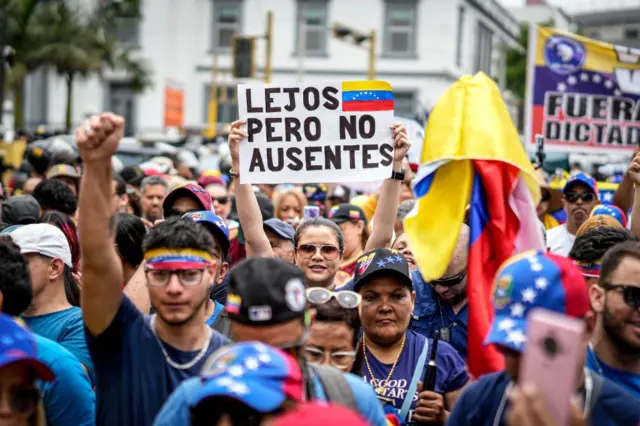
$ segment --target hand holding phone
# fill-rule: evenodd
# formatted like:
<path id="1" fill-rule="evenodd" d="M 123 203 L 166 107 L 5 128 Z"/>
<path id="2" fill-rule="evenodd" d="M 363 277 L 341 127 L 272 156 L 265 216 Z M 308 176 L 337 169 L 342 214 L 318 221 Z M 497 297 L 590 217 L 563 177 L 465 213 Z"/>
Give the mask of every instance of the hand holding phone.
<path id="1" fill-rule="evenodd" d="M 535 388 L 541 395 L 550 418 L 559 426 L 567 426 L 570 417 L 572 397 L 576 390 L 577 380 L 583 368 L 584 362 L 584 350 L 583 346 L 584 320 L 566 316 L 552 311 L 541 309 L 535 309 L 529 314 L 527 329 L 527 344 L 521 361 L 518 381 L 518 385 L 521 391 L 529 386 Z"/>

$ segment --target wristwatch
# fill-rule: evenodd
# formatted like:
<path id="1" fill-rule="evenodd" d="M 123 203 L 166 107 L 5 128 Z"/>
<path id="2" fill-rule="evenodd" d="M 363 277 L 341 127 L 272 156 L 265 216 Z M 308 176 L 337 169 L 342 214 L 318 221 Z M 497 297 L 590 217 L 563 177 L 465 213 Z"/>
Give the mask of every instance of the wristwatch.
<path id="1" fill-rule="evenodd" d="M 401 168 L 401 170 L 399 171 L 392 170 L 391 179 L 402 181 L 404 180 L 406 175 L 406 171 L 405 168 Z"/>

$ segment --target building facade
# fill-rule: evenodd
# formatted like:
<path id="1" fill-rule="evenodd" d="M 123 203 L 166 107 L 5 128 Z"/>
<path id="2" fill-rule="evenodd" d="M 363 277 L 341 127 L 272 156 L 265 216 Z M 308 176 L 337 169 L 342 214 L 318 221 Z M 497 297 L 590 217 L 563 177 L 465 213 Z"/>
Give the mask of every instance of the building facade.
<path id="1" fill-rule="evenodd" d="M 640 48 L 640 3 L 636 8 L 608 10 L 591 13 L 583 13 L 575 16 L 576 21 L 586 36 L 595 39 L 618 45 L 636 48 Z"/>
<path id="2" fill-rule="evenodd" d="M 365 40 L 361 48 L 334 37 L 332 29 L 337 22 L 367 35 L 373 29 L 376 35 L 375 52 L 376 79 L 389 81 L 394 89 L 396 115 L 411 118 L 423 116 L 451 84 L 463 74 L 485 71 L 503 86 L 506 72 L 505 49 L 517 45 L 519 22 L 495 0 L 179 0 L 144 1 L 143 20 L 137 25 L 123 25 L 119 36 L 123 42 L 137 47 L 153 70 L 154 87 L 141 94 L 134 94 L 125 76 L 114 72 L 107 72 L 101 80 L 96 78 L 75 83 L 73 121 L 78 124 L 88 114 L 109 110 L 122 114 L 128 119 L 127 134 L 149 131 L 157 132 L 163 129 L 165 85 L 179 86 L 184 92 L 184 127 L 203 127 L 207 122 L 214 62 L 219 101 L 217 122 L 229 122 L 237 118 L 235 87 L 238 82 L 231 77 L 232 58 L 230 45 L 233 35 L 256 36 L 256 81 L 262 81 L 266 57 L 264 38 L 268 11 L 273 11 L 272 83 L 366 79 L 368 65 L 368 55 Z M 59 127 L 64 122 L 65 82 L 53 74 L 41 73 L 32 77 L 27 88 L 26 120 L 30 125 L 46 124 Z"/>

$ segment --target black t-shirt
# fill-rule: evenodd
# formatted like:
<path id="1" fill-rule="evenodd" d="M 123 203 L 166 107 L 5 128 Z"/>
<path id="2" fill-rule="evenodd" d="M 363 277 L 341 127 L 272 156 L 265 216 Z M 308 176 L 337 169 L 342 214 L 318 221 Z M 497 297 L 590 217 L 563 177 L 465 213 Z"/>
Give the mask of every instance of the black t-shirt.
<path id="1" fill-rule="evenodd" d="M 484 376 L 466 388 L 455 403 L 446 426 L 493 426 L 505 391 L 509 383 L 509 379 L 505 372 L 500 372 Z M 607 379 L 603 378 L 603 383 L 599 394 L 592 407 L 589 417 L 590 425 L 597 426 L 637 426 L 640 421 L 640 402 L 617 385 Z M 498 425 L 505 426 L 505 414 L 508 410 L 508 403 L 503 412 Z"/>
<path id="2" fill-rule="evenodd" d="M 86 330 L 87 341 L 90 353 L 93 360 L 96 377 L 96 426 L 151 426 L 155 417 L 168 397 L 182 381 L 199 374 L 203 364 L 211 353 L 229 341 L 214 330 L 206 355 L 190 369 L 184 370 L 175 369 L 167 364 L 159 342 L 144 317 L 127 297 L 124 295 L 120 308 L 109 327 L 99 336 L 94 337 Z M 200 351 L 188 352 L 180 351 L 162 342 L 166 352 L 175 363 L 183 364 L 192 360 Z"/>

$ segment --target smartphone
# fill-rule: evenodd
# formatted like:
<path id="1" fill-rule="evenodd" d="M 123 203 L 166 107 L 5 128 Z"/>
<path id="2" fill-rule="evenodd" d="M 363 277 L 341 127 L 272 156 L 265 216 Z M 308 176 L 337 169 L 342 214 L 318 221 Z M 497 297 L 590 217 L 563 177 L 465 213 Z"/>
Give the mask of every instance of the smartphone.
<path id="1" fill-rule="evenodd" d="M 584 320 L 574 318 L 544 309 L 535 309 L 529 314 L 527 328 L 527 344 L 520 365 L 518 381 L 521 385 L 529 383 L 535 385 L 546 400 L 547 409 L 557 425 L 568 425 L 571 401 L 576 389 L 576 382 L 583 367 L 584 363 L 583 335 L 584 331 Z"/>
<path id="2" fill-rule="evenodd" d="M 303 219 L 306 219 L 304 220 L 315 218 L 319 216 L 320 208 L 317 206 L 304 206 L 303 213 Z"/>

